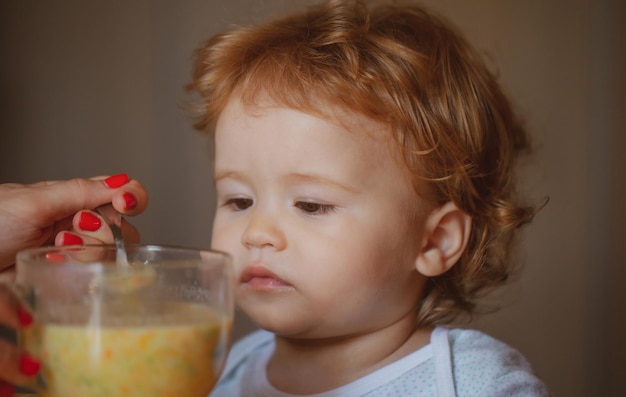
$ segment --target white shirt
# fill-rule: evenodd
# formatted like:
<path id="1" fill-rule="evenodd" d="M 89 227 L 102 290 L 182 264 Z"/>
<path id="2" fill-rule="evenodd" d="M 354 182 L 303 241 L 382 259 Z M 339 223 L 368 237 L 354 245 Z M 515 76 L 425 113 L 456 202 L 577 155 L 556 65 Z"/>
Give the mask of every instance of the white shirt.
<path id="1" fill-rule="evenodd" d="M 312 394 L 306 397 L 365 396 L 369 397 L 406 396 L 460 397 L 479 396 L 490 397 L 503 396 L 550 396 L 547 388 L 532 372 L 529 364 L 520 353 L 505 344 L 478 331 L 437 327 L 433 332 L 429 344 L 394 362 L 346 385 L 322 393 Z M 298 397 L 275 389 L 266 378 L 266 364 L 274 351 L 274 335 L 265 331 L 257 331 L 239 341 L 233 348 L 229 356 L 224 373 L 210 397 Z"/>

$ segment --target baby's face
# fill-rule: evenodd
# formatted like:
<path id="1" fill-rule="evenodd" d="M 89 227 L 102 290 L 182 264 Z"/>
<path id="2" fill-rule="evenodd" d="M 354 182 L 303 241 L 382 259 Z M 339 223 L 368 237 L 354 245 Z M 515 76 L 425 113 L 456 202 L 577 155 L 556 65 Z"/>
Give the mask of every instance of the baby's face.
<path id="1" fill-rule="evenodd" d="M 379 329 L 414 311 L 425 282 L 415 269 L 415 261 L 421 244 L 426 207 L 407 181 L 407 172 L 400 161 L 394 158 L 384 132 L 373 133 L 380 126 L 362 117 L 350 116 L 341 120 L 349 126 L 349 131 L 337 123 L 286 108 L 268 107 L 250 112 L 237 101 L 232 101 L 217 120 L 215 174 L 218 203 L 213 232 L 213 248 L 232 253 L 237 276 L 236 296 L 239 307 L 260 326 L 281 335 L 306 338 L 342 336 Z M 418 215 L 409 216 L 409 209 Z"/>

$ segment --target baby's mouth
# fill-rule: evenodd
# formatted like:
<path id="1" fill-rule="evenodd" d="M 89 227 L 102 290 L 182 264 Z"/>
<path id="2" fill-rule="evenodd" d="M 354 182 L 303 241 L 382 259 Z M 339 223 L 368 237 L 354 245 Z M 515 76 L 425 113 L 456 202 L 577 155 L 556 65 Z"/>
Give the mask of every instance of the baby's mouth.
<path id="1" fill-rule="evenodd" d="M 264 266 L 260 265 L 249 265 L 244 268 L 240 278 L 240 283 L 244 284 L 253 289 L 258 290 L 273 290 L 283 288 L 293 288 L 293 286 L 283 280 Z"/>

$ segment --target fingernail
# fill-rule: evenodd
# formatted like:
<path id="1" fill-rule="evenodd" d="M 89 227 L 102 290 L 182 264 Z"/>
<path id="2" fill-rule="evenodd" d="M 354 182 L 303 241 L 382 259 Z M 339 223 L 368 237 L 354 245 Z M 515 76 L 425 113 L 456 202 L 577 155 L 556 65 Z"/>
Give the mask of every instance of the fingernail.
<path id="1" fill-rule="evenodd" d="M 8 383 L 1 380 L 0 381 L 0 397 L 11 397 L 13 396 L 15 391 L 15 387 L 11 384 Z"/>
<path id="2" fill-rule="evenodd" d="M 33 318 L 31 314 L 25 309 L 23 307 L 19 307 L 17 311 L 18 317 L 20 324 L 24 327 L 26 327 L 30 326 L 33 322 Z"/>
<path id="3" fill-rule="evenodd" d="M 58 263 L 64 263 L 66 258 L 65 255 L 56 253 L 46 253 L 45 257 L 49 262 Z"/>
<path id="4" fill-rule="evenodd" d="M 28 376 L 32 376 L 36 375 L 39 371 L 41 367 L 40 362 L 34 358 L 25 354 L 21 357 L 19 366 L 20 370 L 24 375 Z"/>
<path id="5" fill-rule="evenodd" d="M 137 204 L 137 200 L 134 195 L 133 195 L 129 193 L 125 193 L 123 194 L 123 198 L 125 201 L 125 209 L 129 210 L 130 209 L 134 209 Z"/>
<path id="6" fill-rule="evenodd" d="M 97 231 L 101 226 L 101 222 L 100 218 L 89 212 L 83 211 L 80 216 L 79 221 L 79 226 L 82 230 L 91 231 Z"/>
<path id="7" fill-rule="evenodd" d="M 73 234 L 67 232 L 63 234 L 63 238 L 62 245 L 82 245 L 84 240 L 80 237 Z"/>
<path id="8" fill-rule="evenodd" d="M 117 188 L 124 185 L 129 182 L 129 178 L 127 174 L 125 173 L 119 173 L 121 174 L 114 175 L 109 177 L 105 179 L 104 180 L 105 185 L 110 188 Z"/>

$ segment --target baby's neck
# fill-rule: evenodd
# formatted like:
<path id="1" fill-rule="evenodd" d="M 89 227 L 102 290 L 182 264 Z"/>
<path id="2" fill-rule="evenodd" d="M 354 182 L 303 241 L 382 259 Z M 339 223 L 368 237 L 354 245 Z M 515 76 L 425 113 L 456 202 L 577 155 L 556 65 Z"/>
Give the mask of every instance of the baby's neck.
<path id="1" fill-rule="evenodd" d="M 331 339 L 298 339 L 276 336 L 276 349 L 267 366 L 267 377 L 271 384 L 281 391 L 294 394 L 313 394 L 333 389 L 349 383 L 405 356 L 428 344 L 432 328 L 417 328 L 412 320 L 406 319 L 383 329 L 367 333 Z"/>

